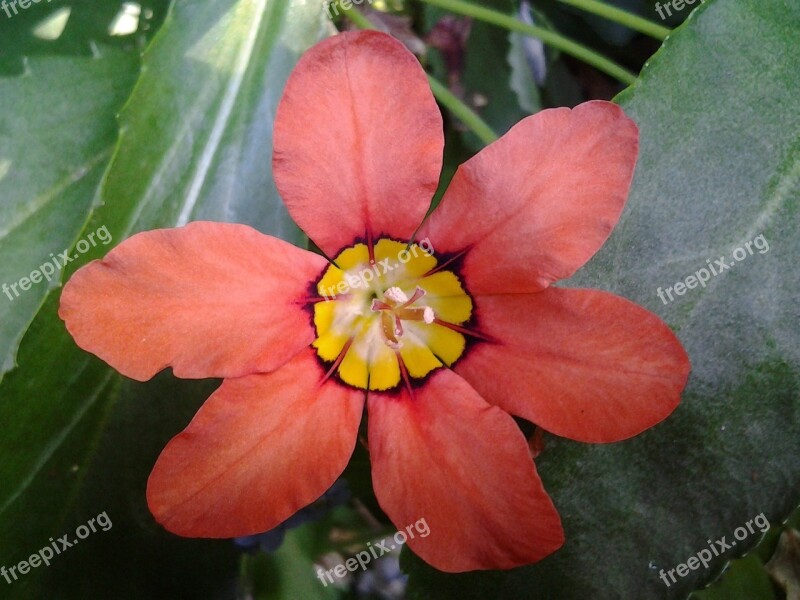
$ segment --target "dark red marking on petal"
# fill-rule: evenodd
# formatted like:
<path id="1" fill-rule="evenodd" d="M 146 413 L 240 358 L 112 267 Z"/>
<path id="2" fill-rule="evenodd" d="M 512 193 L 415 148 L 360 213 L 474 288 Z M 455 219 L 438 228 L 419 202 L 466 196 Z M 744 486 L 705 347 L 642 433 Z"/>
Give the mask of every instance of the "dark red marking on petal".
<path id="1" fill-rule="evenodd" d="M 366 246 L 367 244 L 370 265 L 375 265 L 374 243 L 374 239 L 370 231 L 368 231 L 366 236 L 367 240 Z"/>
<path id="2" fill-rule="evenodd" d="M 411 383 L 408 371 L 405 365 L 401 355 L 399 351 L 396 351 L 395 355 L 396 355 L 403 380 L 406 386 L 406 388 L 412 401 L 416 400 L 415 399 L 414 389 Z"/>
<path id="3" fill-rule="evenodd" d="M 490 342 L 494 341 L 489 336 L 474 330 L 456 325 L 442 320 L 436 317 L 433 322 L 458 332 L 464 335 Z"/>
<path id="4" fill-rule="evenodd" d="M 424 278 L 444 269 L 452 264 L 457 262 L 457 264 L 452 266 L 449 270 L 454 271 L 463 287 L 464 280 L 460 273 L 461 267 L 463 262 L 463 258 L 470 249 L 466 248 L 457 253 L 449 255 L 445 255 L 441 258 L 445 259 L 440 261 L 437 256 L 437 266 L 422 276 Z M 436 258 L 435 247 L 434 249 L 434 255 Z"/>
<path id="5" fill-rule="evenodd" d="M 335 360 L 323 379 L 322 382 L 323 383 L 330 379 L 336 371 L 349 350 L 354 340 L 355 339 L 351 337 L 346 343 Z"/>

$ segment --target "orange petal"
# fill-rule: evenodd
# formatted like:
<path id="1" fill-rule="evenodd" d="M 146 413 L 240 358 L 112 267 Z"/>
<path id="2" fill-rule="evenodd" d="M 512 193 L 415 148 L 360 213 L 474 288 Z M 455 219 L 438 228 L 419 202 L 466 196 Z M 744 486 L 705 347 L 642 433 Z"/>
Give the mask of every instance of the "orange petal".
<path id="1" fill-rule="evenodd" d="M 307 350 L 275 372 L 227 380 L 206 402 L 185 430 L 170 441 L 159 458 L 148 481 L 147 498 L 151 512 L 166 529 L 181 536 L 222 538 L 254 534 L 269 530 L 321 496 L 342 473 L 353 451 L 364 403 L 364 392 L 350 389 L 332 380 L 322 382 L 324 374 L 312 351 Z"/>
<path id="2" fill-rule="evenodd" d="M 62 293 L 59 314 L 79 347 L 95 354 L 126 376 L 145 381 L 161 370 L 172 365 L 176 376 L 188 378 L 233 377 L 276 369 L 314 340 L 310 315 L 302 304 L 314 280 L 327 265 L 327 260 L 243 225 L 196 222 L 181 228 L 149 231 L 132 236 L 109 253 L 102 261 L 96 260 L 75 272 Z"/>
<path id="3" fill-rule="evenodd" d="M 440 369 L 410 398 L 407 391 L 394 396 L 372 392 L 369 397 L 369 445 L 374 487 L 378 501 L 400 532 L 424 518 L 430 532 L 425 538 L 416 533 L 406 541 L 416 554 L 438 569 L 448 572 L 460 572 L 479 569 L 504 569 L 537 561 L 558 549 L 563 544 L 563 533 L 558 515 L 538 476 L 523 435 L 510 416 L 496 407 L 491 407 L 462 379 L 447 369 Z"/>
<path id="4" fill-rule="evenodd" d="M 472 294 L 533 292 L 543 289 L 556 280 L 569 277 L 600 248 L 617 222 L 627 196 L 638 152 L 638 128 L 617 105 L 603 101 L 591 101 L 573 109 L 561 108 L 542 111 L 520 122 L 498 141 L 489 146 L 459 168 L 440 205 L 416 237 L 422 239 L 428 237 L 438 253 L 457 254 L 465 252 L 463 273 L 469 290 Z"/>
<path id="5" fill-rule="evenodd" d="M 552 433 L 584 442 L 611 442 L 631 437 L 665 419 L 677 407 L 690 370 L 689 360 L 679 340 L 656 315 L 623 298 L 597 290 L 550 288 L 537 294 L 485 296 L 475 298 L 480 330 L 494 339 L 495 343 L 477 343 L 456 367 L 456 371 L 477 389 L 488 402 L 533 422 Z"/>
<path id="6" fill-rule="evenodd" d="M 424 72 L 417 60 L 400 42 L 381 32 L 365 31 L 339 34 L 316 45 L 303 56 L 289 79 L 276 115 L 273 166 L 276 183 L 292 217 L 317 245 L 331 257 L 358 238 L 369 240 L 385 235 L 404 240 L 409 239 L 424 217 L 437 186 L 441 168 L 444 140 L 441 114 L 433 97 Z"/>

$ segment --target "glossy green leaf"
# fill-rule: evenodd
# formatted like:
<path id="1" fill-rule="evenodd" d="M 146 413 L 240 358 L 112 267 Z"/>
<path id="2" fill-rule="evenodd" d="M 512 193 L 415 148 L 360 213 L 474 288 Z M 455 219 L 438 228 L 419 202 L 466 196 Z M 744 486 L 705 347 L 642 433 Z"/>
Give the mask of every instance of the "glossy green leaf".
<path id="1" fill-rule="evenodd" d="M 634 439 L 610 445 L 587 445 L 549 436 L 537 463 L 543 480 L 561 514 L 566 532 L 566 545 L 541 563 L 506 573 L 475 573 L 446 577 L 411 559 L 413 598 L 638 598 L 681 598 L 716 577 L 728 559 L 739 555 L 759 541 L 760 533 L 734 540 L 736 531 L 762 512 L 771 523 L 779 522 L 797 505 L 800 486 L 800 305 L 797 301 L 797 258 L 800 254 L 798 199 L 800 195 L 800 88 L 796 60 L 800 5 L 783 0 L 708 1 L 664 44 L 635 85 L 618 99 L 641 129 L 641 154 L 628 207 L 607 245 L 569 285 L 603 288 L 632 299 L 662 316 L 677 332 L 691 356 L 693 371 L 682 404 L 668 420 Z M 737 544 L 705 568 L 695 569 L 668 588 L 659 578 L 660 571 L 674 568 L 724 536 Z M 656 292 L 682 281 L 721 257 L 735 266 L 663 304 Z M 764 242 L 752 243 L 761 234 L 770 246 L 766 252 Z"/>
<path id="2" fill-rule="evenodd" d="M 124 234 L 165 224 L 184 224 L 192 220 L 240 221 L 289 240 L 303 240 L 276 193 L 271 170 L 271 135 L 275 109 L 283 89 L 283 84 L 300 54 L 323 34 L 323 11 L 313 3 L 294 6 L 274 0 L 194 2 L 178 0 L 160 32 L 143 57 L 143 74 L 121 118 L 121 143 L 106 181 L 105 199 L 116 204 L 108 227 Z M 134 206 L 133 215 L 119 209 L 120 204 Z"/>
<path id="3" fill-rule="evenodd" d="M 719 579 L 703 590 L 697 591 L 690 596 L 690 600 L 726 600 L 730 598 L 748 598 L 770 600 L 781 597 L 775 594 L 775 582 L 770 583 L 768 563 L 778 555 L 779 541 L 783 533 L 796 528 L 800 525 L 800 508 L 797 508 L 783 524 L 773 523 L 761 542 L 743 558 L 731 561 Z M 800 567 L 796 558 L 790 556 L 789 565 L 794 564 L 796 569 Z M 781 560 L 777 560 L 779 564 L 786 564 Z"/>
<path id="4" fill-rule="evenodd" d="M 231 597 L 239 553 L 232 541 L 185 539 L 168 533 L 157 524 L 148 511 L 145 494 L 148 475 L 163 447 L 191 418 L 199 406 L 218 385 L 217 381 L 180 381 L 166 371 L 149 382 L 118 381 L 117 397 L 102 425 L 102 433 L 92 449 L 93 457 L 90 464 L 84 469 L 80 489 L 65 522 L 58 527 L 58 534 L 71 532 L 103 511 L 114 525 L 107 531 L 98 531 L 59 557 L 44 573 L 39 597 L 81 600 L 87 598 L 113 598 L 117 600 L 136 600 L 146 598 L 180 598 Z M 31 539 L 28 546 L 37 546 Z"/>
<path id="5" fill-rule="evenodd" d="M 327 519 L 324 528 L 315 523 L 309 523 L 287 532 L 283 543 L 277 551 L 270 555 L 260 554 L 245 559 L 249 562 L 253 597 L 257 600 L 331 600 L 342 597 L 342 590 L 326 580 L 325 584 L 315 576 L 314 559 L 315 550 L 319 545 L 319 540 L 329 532 L 330 523 Z"/>
<path id="6" fill-rule="evenodd" d="M 63 324 L 56 318 L 57 298 L 51 295 L 23 341 L 19 352 L 20 367 L 8 375 L 0 386 L 0 422 L 4 428 L 0 440 L 0 476 L 4 484 L 0 491 L 0 565 L 14 566 L 47 544 L 50 537 L 57 538 L 70 531 L 62 528 L 62 523 L 85 473 L 85 465 L 90 458 L 119 386 L 119 380 L 104 364 L 78 351 L 69 337 L 63 334 Z M 7 598 L 31 598 L 44 572 L 42 568 L 12 583 Z"/>
<path id="7" fill-rule="evenodd" d="M 748 555 L 747 557 L 733 561 L 725 575 L 720 581 L 707 589 L 693 594 L 692 598 L 699 600 L 729 600 L 733 599 L 762 600 L 775 600 L 777 596 L 774 591 L 769 577 L 765 571 L 762 563 L 753 555 Z"/>
<path id="8" fill-rule="evenodd" d="M 120 139 L 101 192 L 104 204 L 96 209 L 82 236 L 105 227 L 115 244 L 139 230 L 169 226 L 199 218 L 239 221 L 281 236 L 298 239 L 297 232 L 290 227 L 270 176 L 271 131 L 275 108 L 289 71 L 300 54 L 323 35 L 323 14 L 315 4 L 291 6 L 280 0 L 178 0 L 143 58 L 144 71 L 122 115 Z M 83 473 L 111 406 L 121 378 L 100 361 L 77 349 L 56 315 L 58 298 L 52 295 L 20 346 L 20 366 L 0 384 L 0 419 L 5 433 L 0 439 L 0 477 L 4 483 L 0 495 L 0 564 L 13 564 L 34 552 L 63 527 L 63 516 L 80 487 L 81 477 L 68 478 L 70 473 Z M 184 413 L 172 413 L 167 405 L 163 413 L 150 413 L 137 427 L 145 429 L 169 422 L 175 434 L 187 423 Z M 112 246 L 98 245 L 69 266 L 70 271 L 87 260 L 104 255 Z M 82 508 L 88 518 L 105 509 L 96 498 Z M 140 574 L 158 587 L 158 570 Z M 131 522 L 152 524 L 147 514 L 137 514 Z M 30 594 L 20 585 L 11 591 L 23 599 Z M 187 394 L 197 407 L 206 395 Z M 41 575 L 28 575 L 25 584 L 32 587 Z M 143 497 L 144 479 L 131 493 Z M 94 554 L 97 559 L 109 558 L 109 554 Z M 148 553 L 141 544 L 136 551 Z"/>
<path id="9" fill-rule="evenodd" d="M 511 43 L 509 34 L 500 28 L 474 20 L 467 44 L 463 79 L 468 101 L 475 105 L 478 112 L 497 134 L 501 135 L 510 129 L 515 123 L 528 114 L 528 107 L 521 107 L 517 96 L 511 88 L 512 68 L 509 62 Z M 492 0 L 481 4 L 510 14 L 514 12 L 514 3 L 510 0 Z M 484 145 L 473 133 L 465 134 L 465 143 L 475 151 L 480 150 Z"/>
<path id="10" fill-rule="evenodd" d="M 127 0 L 31 0 L 26 8 L 7 0 L 5 8 L 0 3 L 0 74 L 22 74 L 26 69 L 25 62 L 34 57 L 59 55 L 90 57 L 97 53 L 98 47 L 111 47 L 131 51 L 141 48 L 159 26 L 169 5 L 169 0 L 140 0 L 134 3 Z"/>
<path id="11" fill-rule="evenodd" d="M 526 41 L 522 34 L 511 32 L 509 36 L 510 49 L 507 59 L 511 70 L 509 81 L 509 86 L 516 96 L 519 107 L 527 113 L 532 114 L 541 110 L 542 106 L 541 94 L 535 81 L 532 69 L 526 54 L 524 45 Z"/>
<path id="12" fill-rule="evenodd" d="M 47 293 L 59 284 L 63 259 L 59 256 L 74 243 L 89 214 L 97 185 L 109 161 L 116 138 L 115 114 L 129 93 L 137 72 L 136 54 L 103 48 L 97 57 L 50 57 L 29 59 L 25 75 L 0 77 L 0 96 L 4 103 L 0 115 L 0 256 L 0 353 L 0 377 L 13 368 L 19 343 Z"/>

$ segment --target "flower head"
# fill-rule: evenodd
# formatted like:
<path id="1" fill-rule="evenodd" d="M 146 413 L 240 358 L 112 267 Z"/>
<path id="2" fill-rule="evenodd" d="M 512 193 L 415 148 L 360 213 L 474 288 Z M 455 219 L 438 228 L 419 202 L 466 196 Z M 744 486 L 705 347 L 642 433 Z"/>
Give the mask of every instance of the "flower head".
<path id="1" fill-rule="evenodd" d="M 188 426 L 166 446 L 149 478 L 147 496 L 151 511 L 164 527 L 183 536 L 236 537 L 269 530 L 321 496 L 341 474 L 352 454 L 365 403 L 368 410 L 368 445 L 377 500 L 399 530 L 424 517 L 431 533 L 407 542 L 422 559 L 445 571 L 511 567 L 537 561 L 560 547 L 564 536 L 558 515 L 537 474 L 526 440 L 511 415 L 522 417 L 555 434 L 586 442 L 609 442 L 628 438 L 665 419 L 678 404 L 690 366 L 678 339 L 660 319 L 639 306 L 605 291 L 551 287 L 580 268 L 606 241 L 624 206 L 637 158 L 638 128 L 615 104 L 598 102 L 544 111 L 526 119 L 459 168 L 439 207 L 423 223 L 442 168 L 442 119 L 418 61 L 394 39 L 377 31 L 341 34 L 317 45 L 301 59 L 288 83 L 275 120 L 273 168 L 277 185 L 292 217 L 331 261 L 242 225 L 198 222 L 180 228 L 139 233 L 77 272 L 65 287 L 59 312 L 77 343 L 131 378 L 145 380 L 169 366 L 179 378 L 225 378 Z"/>

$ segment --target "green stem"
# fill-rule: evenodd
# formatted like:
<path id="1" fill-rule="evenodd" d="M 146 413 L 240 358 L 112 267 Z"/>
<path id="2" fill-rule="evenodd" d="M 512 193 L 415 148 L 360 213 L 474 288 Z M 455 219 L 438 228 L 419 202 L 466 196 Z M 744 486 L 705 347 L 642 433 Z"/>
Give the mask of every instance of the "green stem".
<path id="1" fill-rule="evenodd" d="M 659 40 L 664 40 L 671 31 L 669 28 L 665 27 L 627 11 L 608 5 L 603 2 L 596 0 L 558 0 L 565 4 L 571 5 L 619 24 Z"/>
<path id="2" fill-rule="evenodd" d="M 352 22 L 361 29 L 375 29 L 375 26 L 357 9 L 352 8 L 348 10 L 342 8 L 344 15 Z"/>
<path id="3" fill-rule="evenodd" d="M 497 135 L 489 125 L 476 113 L 456 96 L 444 85 L 428 74 L 428 80 L 433 93 L 438 102 L 446 108 L 475 134 L 483 143 L 488 145 L 498 139 Z M 362 13 L 355 9 L 344 11 L 345 16 L 361 29 L 374 29 L 373 25 Z"/>
<path id="4" fill-rule="evenodd" d="M 436 99 L 464 124 L 475 133 L 482 142 L 487 145 L 497 140 L 498 136 L 490 126 L 476 113 L 456 96 L 444 85 L 432 76 L 428 75 L 429 83 Z"/>
<path id="5" fill-rule="evenodd" d="M 252 597 L 253 589 L 253 558 L 247 554 L 243 554 L 240 559 L 239 568 L 239 590 L 242 598 Z"/>
<path id="6" fill-rule="evenodd" d="M 535 25 L 529 25 L 509 15 L 462 0 L 419 0 L 422 2 L 458 14 L 470 17 L 513 31 L 538 38 L 547 44 L 586 63 L 591 65 L 624 83 L 630 86 L 636 79 L 636 75 L 615 62 L 578 43 L 555 32 Z"/>

